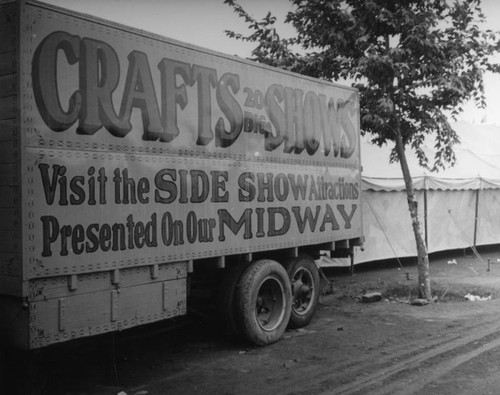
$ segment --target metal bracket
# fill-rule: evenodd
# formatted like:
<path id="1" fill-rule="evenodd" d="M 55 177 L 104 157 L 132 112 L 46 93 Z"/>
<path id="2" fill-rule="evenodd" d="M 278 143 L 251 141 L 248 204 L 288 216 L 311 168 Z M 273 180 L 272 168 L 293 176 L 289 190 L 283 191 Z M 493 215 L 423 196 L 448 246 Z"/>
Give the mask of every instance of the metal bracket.
<path id="1" fill-rule="evenodd" d="M 120 270 L 118 269 L 114 269 L 111 273 L 111 282 L 114 286 L 115 285 L 119 284 L 120 280 Z"/>
<path id="2" fill-rule="evenodd" d="M 118 317 L 118 291 L 116 290 L 112 290 L 111 293 L 111 321 L 113 322 L 117 321 Z"/>
<path id="3" fill-rule="evenodd" d="M 58 300 L 58 328 L 60 332 L 61 332 L 65 330 L 66 310 L 66 302 L 65 298 L 61 298 L 59 299 Z"/>
<path id="4" fill-rule="evenodd" d="M 70 275 L 68 280 L 69 280 L 68 286 L 70 291 L 75 291 L 78 287 L 78 276 L 75 274 L 71 275 Z"/>
<path id="5" fill-rule="evenodd" d="M 151 278 L 153 279 L 157 279 L 159 276 L 159 269 L 158 264 L 155 264 L 151 265 Z"/>
<path id="6" fill-rule="evenodd" d="M 163 283 L 163 311 L 166 311 L 168 307 L 168 295 L 169 291 L 168 286 L 168 282 L 166 281 L 164 282 Z"/>
<path id="7" fill-rule="evenodd" d="M 220 256 L 219 258 L 218 256 L 217 264 L 217 268 L 221 269 L 225 268 L 226 264 L 225 266 L 225 256 Z"/>

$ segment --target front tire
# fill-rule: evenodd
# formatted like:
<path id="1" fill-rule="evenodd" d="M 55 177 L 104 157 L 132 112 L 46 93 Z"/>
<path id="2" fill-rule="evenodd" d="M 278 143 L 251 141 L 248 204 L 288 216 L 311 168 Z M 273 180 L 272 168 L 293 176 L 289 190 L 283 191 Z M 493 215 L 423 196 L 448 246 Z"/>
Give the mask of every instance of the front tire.
<path id="1" fill-rule="evenodd" d="M 236 300 L 238 308 L 240 327 L 243 335 L 251 342 L 259 346 L 264 346 L 275 342 L 281 338 L 287 326 L 290 317 L 292 296 L 290 283 L 287 272 L 278 262 L 270 260 L 259 260 L 250 264 L 242 274 L 236 292 Z"/>
<path id="2" fill-rule="evenodd" d="M 289 261 L 285 265 L 291 284 L 293 297 L 292 300 L 292 306 L 290 320 L 288 326 L 290 328 L 302 328 L 309 324 L 313 317 L 318 304 L 320 291 L 320 281 L 318 269 L 312 258 L 307 255 L 301 255 L 296 258 Z"/>

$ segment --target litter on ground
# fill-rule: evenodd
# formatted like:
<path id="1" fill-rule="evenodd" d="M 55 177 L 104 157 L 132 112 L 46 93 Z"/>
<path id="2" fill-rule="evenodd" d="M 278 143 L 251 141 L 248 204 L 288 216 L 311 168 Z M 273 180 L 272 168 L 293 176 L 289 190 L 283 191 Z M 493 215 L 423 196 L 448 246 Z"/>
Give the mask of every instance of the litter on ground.
<path id="1" fill-rule="evenodd" d="M 490 295 L 486 297 L 482 297 L 477 295 L 469 294 L 471 293 L 464 295 L 465 299 L 466 299 L 470 301 L 488 301 L 492 299 L 491 295 Z"/>

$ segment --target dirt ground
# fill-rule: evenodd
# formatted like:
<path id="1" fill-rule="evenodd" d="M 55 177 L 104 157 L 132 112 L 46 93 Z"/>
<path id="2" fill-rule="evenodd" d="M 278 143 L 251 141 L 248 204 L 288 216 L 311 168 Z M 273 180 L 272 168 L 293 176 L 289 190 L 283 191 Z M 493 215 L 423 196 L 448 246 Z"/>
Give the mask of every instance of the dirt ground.
<path id="1" fill-rule="evenodd" d="M 395 262 L 356 266 L 354 277 L 345 269 L 327 269 L 324 273 L 333 286 L 325 282 L 325 294 L 321 296 L 319 309 L 313 321 L 307 328 L 287 331 L 281 341 L 263 348 L 252 347 L 238 340 L 224 338 L 212 322 L 194 315 L 188 324 L 181 321 L 167 331 L 164 324 L 58 346 L 40 356 L 33 367 L 41 371 L 37 387 L 43 394 L 119 394 L 123 395 L 170 394 L 369 394 L 398 393 L 447 394 L 468 393 L 463 389 L 482 382 L 497 373 L 486 361 L 496 358 L 492 353 L 500 347 L 498 311 L 500 307 L 500 246 L 480 249 L 478 256 L 469 250 L 431 256 L 431 274 L 433 293 L 438 301 L 426 306 L 415 306 L 408 303 L 417 296 L 417 269 L 411 260 L 404 260 L 401 266 Z M 360 303 L 360 296 L 369 291 L 382 292 L 383 300 L 375 303 Z M 482 297 L 484 301 L 466 301 L 466 294 Z"/>

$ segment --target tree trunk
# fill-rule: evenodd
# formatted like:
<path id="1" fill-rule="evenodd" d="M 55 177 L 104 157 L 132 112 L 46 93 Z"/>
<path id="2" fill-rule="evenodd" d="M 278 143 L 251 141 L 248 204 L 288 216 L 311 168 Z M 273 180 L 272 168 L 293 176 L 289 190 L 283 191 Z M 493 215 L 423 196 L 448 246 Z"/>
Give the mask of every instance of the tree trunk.
<path id="1" fill-rule="evenodd" d="M 418 212 L 418 204 L 416 200 L 411 176 L 407 161 L 399 121 L 395 127 L 396 139 L 396 150 L 401 167 L 406 188 L 408 204 L 416 243 L 418 258 L 418 271 L 419 297 L 429 300 L 432 298 L 431 292 L 430 279 L 429 262 L 427 250 L 421 228 Z"/>

